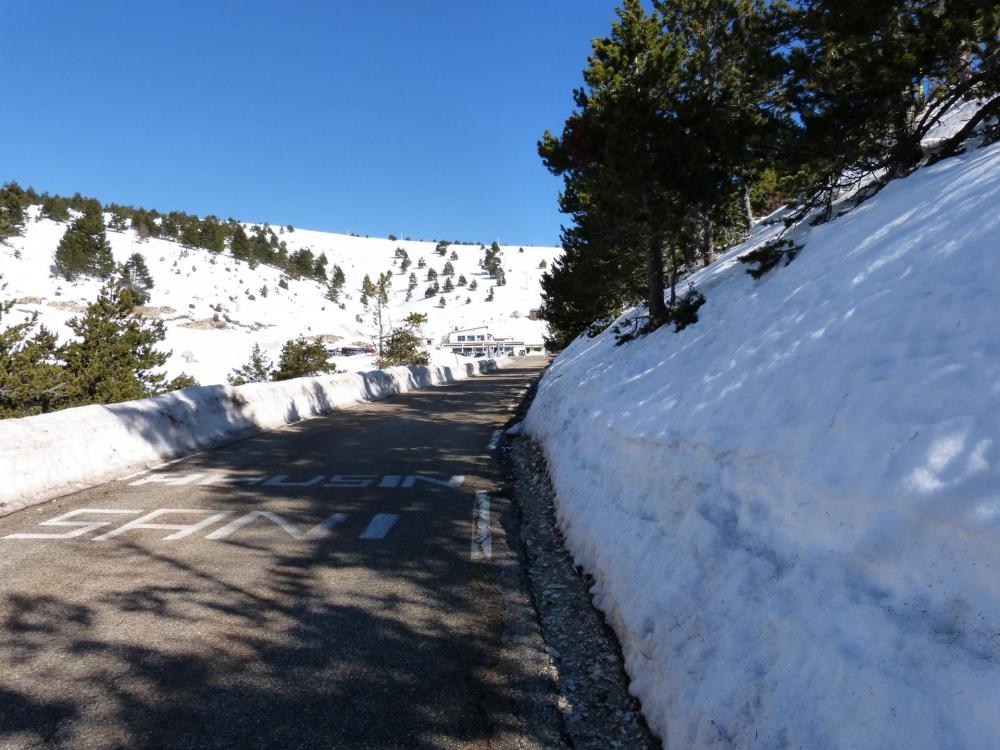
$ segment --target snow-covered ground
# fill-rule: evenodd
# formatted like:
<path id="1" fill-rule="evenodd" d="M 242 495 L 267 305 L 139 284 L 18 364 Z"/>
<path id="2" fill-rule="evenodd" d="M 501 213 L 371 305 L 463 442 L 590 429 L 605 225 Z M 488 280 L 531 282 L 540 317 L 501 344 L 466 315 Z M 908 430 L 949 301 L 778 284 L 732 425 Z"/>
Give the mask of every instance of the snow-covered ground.
<path id="1" fill-rule="evenodd" d="M 527 318 L 540 303 L 541 261 L 549 265 L 561 252 L 559 248 L 501 246 L 507 285 L 496 288 L 493 302 L 484 301 L 494 283 L 478 266 L 484 253 L 478 245 L 452 245 L 444 258 L 434 252 L 436 243 L 348 236 L 300 229 L 289 231 L 277 228 L 290 253 L 305 247 L 343 268 L 347 278 L 341 298 L 345 309 L 324 298 L 325 287 L 315 281 L 287 279 L 287 290 L 278 286 L 285 273 L 263 264 L 253 269 L 225 253 L 217 256 L 203 249 L 185 247 L 176 242 L 152 238 L 140 241 L 133 231 L 106 231 L 116 262 L 123 262 L 134 252 L 142 253 L 154 280 L 147 313 L 165 321 L 167 333 L 164 349 L 173 351 L 166 368 L 171 378 L 185 371 L 204 385 L 223 383 L 232 369 L 247 362 L 252 345 L 258 342 L 274 362 L 284 342 L 299 335 L 328 337 L 333 346 L 372 341 L 375 330 L 358 299 L 363 277 L 393 270 L 390 321 L 399 322 L 410 312 L 427 313 L 429 321 L 422 331 L 431 342 L 432 364 L 455 365 L 461 359 L 437 347 L 450 330 L 487 324 L 494 335 L 541 344 L 545 335 L 544 322 Z M 65 323 L 96 298 L 101 283 L 91 278 L 70 283 L 51 274 L 54 253 L 68 224 L 39 218 L 39 206 L 31 207 L 24 235 L 0 244 L 0 299 L 18 299 L 14 312 L 3 321 L 10 325 L 37 311 L 40 321 L 66 341 L 71 334 Z M 475 291 L 463 286 L 446 295 L 446 307 L 439 307 L 440 294 L 425 300 L 428 267 L 440 273 L 454 250 L 455 282 L 460 274 L 479 283 Z M 333 358 L 338 370 L 361 371 L 372 368 L 373 357 L 361 356 Z M 397 246 L 407 250 L 413 266 L 404 274 L 393 260 Z M 415 272 L 419 282 L 409 303 L 405 301 L 409 271 Z M 426 260 L 427 268 L 417 268 L 419 258 Z"/>
<path id="2" fill-rule="evenodd" d="M 596 576 L 596 597 L 621 639 L 633 685 L 651 725 L 670 748 L 996 748 L 1000 737 L 1000 327 L 1000 144 L 919 169 L 840 218 L 807 232 L 799 258 L 755 281 L 736 258 L 778 231 L 761 225 L 750 242 L 733 250 L 691 279 L 707 298 L 698 323 L 678 333 L 665 329 L 617 348 L 612 332 L 576 341 L 557 358 L 543 379 L 525 425 L 547 451 L 567 543 L 577 560 Z"/>

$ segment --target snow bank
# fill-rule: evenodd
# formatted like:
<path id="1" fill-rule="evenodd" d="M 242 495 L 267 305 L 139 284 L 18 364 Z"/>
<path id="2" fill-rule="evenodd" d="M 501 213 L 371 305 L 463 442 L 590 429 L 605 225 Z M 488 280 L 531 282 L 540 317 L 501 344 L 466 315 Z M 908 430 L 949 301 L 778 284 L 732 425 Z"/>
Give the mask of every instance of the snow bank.
<path id="1" fill-rule="evenodd" d="M 105 482 L 149 465 L 188 454 L 365 401 L 372 401 L 417 389 L 458 381 L 497 368 L 504 360 L 481 359 L 458 366 L 412 366 L 240 386 L 204 386 L 177 391 L 162 396 L 110 405 L 90 405 L 32 417 L 0 421 L 0 514 L 4 514 L 73 491 Z"/>
<path id="2" fill-rule="evenodd" d="M 1000 736 L 1000 340 L 1000 144 L 919 170 L 837 220 L 810 230 L 798 259 L 754 282 L 735 259 L 776 230 L 767 228 L 693 279 L 707 297 L 698 323 L 677 334 L 668 329 L 616 348 L 611 332 L 574 342 L 546 372 L 525 424 L 547 452 L 568 547 L 579 562 L 596 576 L 595 597 L 621 638 L 634 689 L 654 730 L 672 747 L 994 748 Z"/>

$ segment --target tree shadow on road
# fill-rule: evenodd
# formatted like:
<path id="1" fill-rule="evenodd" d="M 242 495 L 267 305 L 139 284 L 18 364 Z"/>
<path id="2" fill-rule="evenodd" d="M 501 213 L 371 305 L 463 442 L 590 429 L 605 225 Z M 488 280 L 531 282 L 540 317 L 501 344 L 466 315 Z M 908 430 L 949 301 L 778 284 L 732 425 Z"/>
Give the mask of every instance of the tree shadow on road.
<path id="1" fill-rule="evenodd" d="M 0 584 L 0 749 L 33 747 L 134 749 L 171 748 L 440 748 L 485 746 L 498 737 L 522 735 L 545 747 L 553 741 L 543 730 L 524 726 L 507 707 L 526 686 L 546 693 L 535 672 L 498 677 L 499 641 L 498 612 L 509 576 L 500 575 L 502 562 L 470 562 L 471 492 L 434 488 L 396 500 L 401 511 L 427 514 L 434 505 L 467 509 L 437 516 L 416 535 L 401 526 L 397 543 L 367 544 L 349 522 L 320 541 L 296 541 L 266 523 L 219 543 L 200 538 L 164 543 L 160 532 L 146 532 L 106 542 L 85 539 L 51 544 L 31 560 L 52 567 L 49 592 L 20 590 L 16 573 Z M 396 404 L 396 427 L 403 435 L 384 450 L 407 472 L 463 473 L 481 484 L 490 482 L 481 447 L 470 447 L 468 429 L 481 438 L 482 424 L 462 417 L 496 407 L 476 402 L 474 380 L 445 391 L 410 394 Z M 229 449 L 191 458 L 176 470 L 193 472 L 260 464 L 263 459 L 306 472 L 335 463 L 347 442 L 377 433 L 378 415 L 352 413 L 354 429 L 324 443 L 318 421 L 253 438 Z M 313 522 L 343 508 L 355 515 L 382 507 L 368 494 L 341 495 L 274 486 L 263 501 L 258 487 L 212 487 L 212 502 L 222 509 L 274 503 L 299 523 Z M 435 452 L 415 450 L 411 438 L 440 420 L 442 403 L 455 424 Z M 350 470 L 361 475 L 380 467 L 363 465 Z M 433 410 L 425 400 L 437 396 Z"/>

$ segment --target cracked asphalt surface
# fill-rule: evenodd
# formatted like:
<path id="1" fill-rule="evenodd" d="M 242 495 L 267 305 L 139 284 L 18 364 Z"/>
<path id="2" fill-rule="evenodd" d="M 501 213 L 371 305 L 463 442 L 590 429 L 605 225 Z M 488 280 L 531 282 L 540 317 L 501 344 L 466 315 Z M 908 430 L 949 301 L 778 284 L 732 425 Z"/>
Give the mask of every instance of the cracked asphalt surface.
<path id="1" fill-rule="evenodd" d="M 552 747 L 554 730 L 527 719 L 514 707 L 550 698 L 528 658 L 510 660 L 501 651 L 505 599 L 515 577 L 498 573 L 513 558 L 499 550 L 493 560 L 475 559 L 475 491 L 493 491 L 497 481 L 486 444 L 546 362 L 537 357 L 490 375 L 359 406 L 202 453 L 140 475 L 77 493 L 0 518 L 0 748 L 497 748 Z M 494 549 L 504 538 L 494 519 Z"/>

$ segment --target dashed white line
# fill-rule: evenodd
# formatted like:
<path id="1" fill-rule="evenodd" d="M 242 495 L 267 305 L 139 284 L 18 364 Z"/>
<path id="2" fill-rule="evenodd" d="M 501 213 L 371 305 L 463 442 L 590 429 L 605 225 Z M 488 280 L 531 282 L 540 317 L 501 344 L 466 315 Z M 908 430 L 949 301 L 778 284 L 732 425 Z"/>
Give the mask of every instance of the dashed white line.
<path id="1" fill-rule="evenodd" d="M 372 519 L 365 530 L 358 538 L 364 540 L 375 540 L 384 538 L 396 523 L 398 519 L 398 515 L 394 514 L 376 514 Z"/>
<path id="2" fill-rule="evenodd" d="M 492 544 L 490 526 L 490 500 L 487 491 L 476 491 L 473 511 L 474 529 L 470 552 L 470 559 L 475 560 L 490 560 L 492 556 Z"/>

